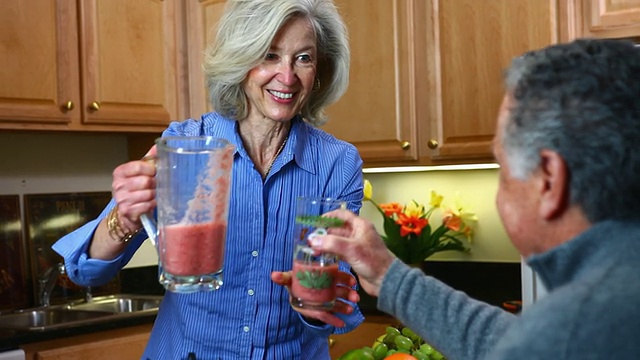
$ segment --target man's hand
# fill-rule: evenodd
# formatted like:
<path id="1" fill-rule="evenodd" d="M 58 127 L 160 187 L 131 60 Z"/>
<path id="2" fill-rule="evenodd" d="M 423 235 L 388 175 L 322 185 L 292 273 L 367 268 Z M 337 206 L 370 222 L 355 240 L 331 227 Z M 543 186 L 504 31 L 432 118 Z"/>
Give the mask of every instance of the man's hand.
<path id="1" fill-rule="evenodd" d="M 367 293 L 374 296 L 378 296 L 382 281 L 395 257 L 388 249 L 371 222 L 347 210 L 334 210 L 324 215 L 342 219 L 346 223 L 341 227 L 335 227 L 329 228 L 329 234 L 316 236 L 309 240 L 310 245 L 316 252 L 327 252 L 337 255 L 343 260 L 348 262 L 360 280 L 360 284 Z"/>

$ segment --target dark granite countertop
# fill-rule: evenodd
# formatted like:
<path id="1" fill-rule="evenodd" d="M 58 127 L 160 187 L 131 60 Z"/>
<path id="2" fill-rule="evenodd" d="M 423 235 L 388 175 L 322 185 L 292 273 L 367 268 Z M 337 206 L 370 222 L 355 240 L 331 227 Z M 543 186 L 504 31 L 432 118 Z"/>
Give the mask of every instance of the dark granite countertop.
<path id="1" fill-rule="evenodd" d="M 142 314 L 138 316 L 114 319 L 109 321 L 94 322 L 89 324 L 58 329 L 26 331 L 18 330 L 0 329 L 0 352 L 7 350 L 19 348 L 20 345 L 37 342 L 56 339 L 97 332 L 122 328 L 144 324 L 153 323 L 156 317 L 155 313 L 151 314 Z"/>

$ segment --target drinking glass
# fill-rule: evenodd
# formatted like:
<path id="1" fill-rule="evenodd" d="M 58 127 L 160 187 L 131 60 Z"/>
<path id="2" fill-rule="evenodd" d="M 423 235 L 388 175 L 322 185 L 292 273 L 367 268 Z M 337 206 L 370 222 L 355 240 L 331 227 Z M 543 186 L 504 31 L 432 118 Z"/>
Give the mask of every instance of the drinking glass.
<path id="1" fill-rule="evenodd" d="M 296 217 L 293 266 L 292 275 L 292 282 L 290 290 L 291 296 L 290 302 L 292 306 L 300 308 L 322 310 L 332 310 L 336 297 L 336 287 L 337 275 L 339 270 L 338 259 L 335 255 L 328 253 L 315 253 L 310 247 L 308 242 L 311 237 L 319 235 L 326 234 L 328 227 L 341 225 L 341 220 L 323 217 L 321 215 L 332 210 L 346 208 L 346 202 L 330 198 L 310 197 L 299 197 L 296 204 Z"/>

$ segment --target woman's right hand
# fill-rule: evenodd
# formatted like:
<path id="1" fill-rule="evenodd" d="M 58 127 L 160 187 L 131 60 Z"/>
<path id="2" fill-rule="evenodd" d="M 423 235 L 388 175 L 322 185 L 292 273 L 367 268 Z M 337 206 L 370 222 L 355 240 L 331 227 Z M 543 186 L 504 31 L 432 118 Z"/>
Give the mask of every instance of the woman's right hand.
<path id="1" fill-rule="evenodd" d="M 156 206 L 155 195 L 156 197 L 156 185 L 155 176 L 156 172 L 155 163 L 152 159 L 156 156 L 156 147 L 154 145 L 145 156 L 143 159 L 128 162 L 117 167 L 113 172 L 112 191 L 112 195 L 116 202 L 118 209 L 118 217 L 120 228 L 126 232 L 132 232 L 142 227 L 140 220 L 141 215 L 152 211 Z"/>

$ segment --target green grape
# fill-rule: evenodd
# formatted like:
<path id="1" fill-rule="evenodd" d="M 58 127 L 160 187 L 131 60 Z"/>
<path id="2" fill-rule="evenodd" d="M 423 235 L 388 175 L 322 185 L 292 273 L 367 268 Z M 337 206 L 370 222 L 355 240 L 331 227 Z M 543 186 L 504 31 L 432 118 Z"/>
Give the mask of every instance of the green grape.
<path id="1" fill-rule="evenodd" d="M 441 353 L 436 350 L 434 350 L 434 351 L 430 356 L 431 359 L 434 360 L 440 360 L 444 359 L 444 357 Z"/>
<path id="2" fill-rule="evenodd" d="M 400 330 L 394 327 L 390 326 L 387 326 L 385 330 L 387 334 L 400 335 L 402 335 L 401 334 Z"/>
<path id="3" fill-rule="evenodd" d="M 389 351 L 388 349 L 387 356 L 388 356 L 392 355 L 397 352 L 398 352 L 398 351 L 394 349 L 390 349 Z"/>
<path id="4" fill-rule="evenodd" d="M 362 348 L 363 352 L 364 353 L 372 356 L 370 357 L 373 357 L 373 349 L 371 347 L 367 346 L 366 346 Z"/>
<path id="5" fill-rule="evenodd" d="M 381 360 L 385 358 L 389 349 L 387 345 L 384 343 L 379 343 L 373 350 L 373 356 L 375 360 Z"/>
<path id="6" fill-rule="evenodd" d="M 413 347 L 413 343 L 408 337 L 401 335 L 399 335 L 394 338 L 395 345 L 396 344 L 398 349 L 401 350 L 409 350 Z"/>
<path id="7" fill-rule="evenodd" d="M 411 354 L 411 351 L 407 349 L 401 349 L 397 350 L 398 353 Z"/>
<path id="8" fill-rule="evenodd" d="M 434 353 L 435 351 L 429 344 L 425 343 L 420 346 L 419 350 L 423 353 L 430 356 L 430 355 Z"/>
<path id="9" fill-rule="evenodd" d="M 424 353 L 419 350 L 416 350 L 412 352 L 412 356 L 419 360 L 430 360 L 430 356 Z"/>
<path id="10" fill-rule="evenodd" d="M 395 338 L 399 335 L 393 334 L 387 334 L 383 340 L 383 343 L 387 345 L 389 349 L 396 349 Z"/>
<path id="11" fill-rule="evenodd" d="M 340 357 L 339 356 L 338 360 L 353 360 L 360 359 L 363 355 L 362 350 L 360 349 L 353 349 L 344 354 Z"/>
<path id="12" fill-rule="evenodd" d="M 417 343 L 421 342 L 421 338 L 413 331 L 409 328 L 408 327 L 404 327 L 401 332 L 401 334 L 407 337 L 413 341 L 415 343 Z"/>

